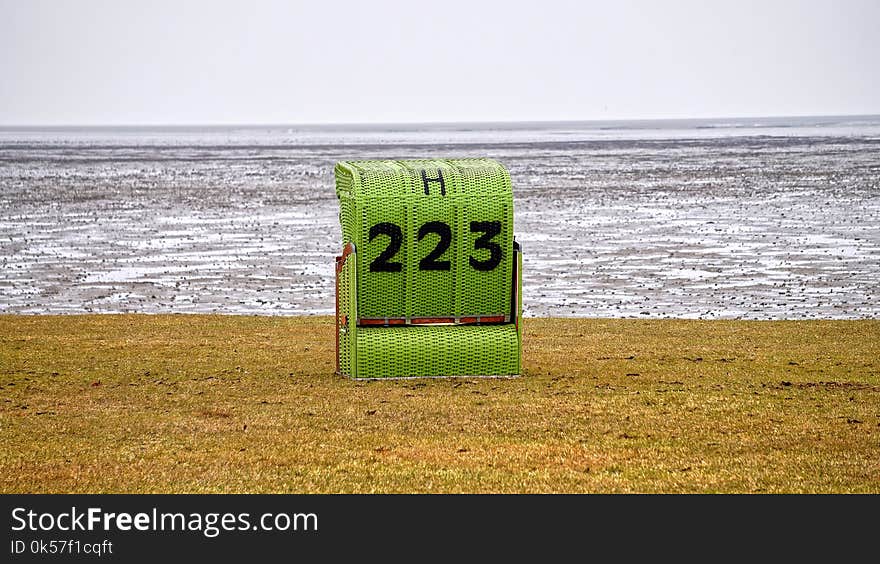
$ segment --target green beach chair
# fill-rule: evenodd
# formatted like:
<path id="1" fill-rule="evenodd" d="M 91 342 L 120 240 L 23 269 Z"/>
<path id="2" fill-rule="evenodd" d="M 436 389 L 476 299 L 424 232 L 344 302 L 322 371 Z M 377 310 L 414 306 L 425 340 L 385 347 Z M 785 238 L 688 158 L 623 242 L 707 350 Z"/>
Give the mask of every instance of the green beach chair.
<path id="1" fill-rule="evenodd" d="M 342 254 L 336 258 L 336 337 L 337 373 L 355 379 L 374 378 L 469 376 L 515 376 L 520 374 L 522 334 L 521 253 L 513 233 L 513 201 L 510 175 L 504 166 L 492 159 L 343 161 L 336 164 L 335 174 L 343 247 Z"/>

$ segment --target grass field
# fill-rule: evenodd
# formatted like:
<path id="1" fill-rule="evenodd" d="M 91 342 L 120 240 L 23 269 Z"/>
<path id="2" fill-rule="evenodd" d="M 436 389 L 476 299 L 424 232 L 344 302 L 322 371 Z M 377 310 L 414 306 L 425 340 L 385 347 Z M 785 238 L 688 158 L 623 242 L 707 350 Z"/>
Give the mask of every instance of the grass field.
<path id="1" fill-rule="evenodd" d="M 0 485 L 2 493 L 53 492 L 417 493 L 421 492 L 880 493 L 880 321 L 720 321 L 526 318 L 523 376 L 512 379 L 461 378 L 356 382 L 334 375 L 333 322 L 329 317 L 252 317 L 197 315 L 4 316 L 0 316 Z"/>

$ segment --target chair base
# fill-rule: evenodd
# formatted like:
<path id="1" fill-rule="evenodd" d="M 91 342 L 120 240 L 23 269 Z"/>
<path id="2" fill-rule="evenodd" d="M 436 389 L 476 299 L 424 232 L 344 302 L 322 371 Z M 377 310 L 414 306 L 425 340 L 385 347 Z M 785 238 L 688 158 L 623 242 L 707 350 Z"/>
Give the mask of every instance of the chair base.
<path id="1" fill-rule="evenodd" d="M 521 351 L 519 336 L 516 325 L 509 323 L 500 325 L 418 326 L 384 327 L 379 328 L 361 327 L 357 329 L 356 350 L 351 353 L 354 374 L 343 374 L 354 379 L 455 377 L 514 377 L 520 375 Z"/>

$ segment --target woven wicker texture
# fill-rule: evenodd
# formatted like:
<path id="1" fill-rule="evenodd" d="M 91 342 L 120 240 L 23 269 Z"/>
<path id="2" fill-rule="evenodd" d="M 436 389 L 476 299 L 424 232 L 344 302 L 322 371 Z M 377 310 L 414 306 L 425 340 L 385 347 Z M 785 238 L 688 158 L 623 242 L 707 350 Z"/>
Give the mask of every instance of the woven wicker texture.
<path id="1" fill-rule="evenodd" d="M 344 161 L 335 166 L 336 189 L 340 204 L 340 219 L 345 253 L 337 259 L 337 352 L 338 372 L 356 378 L 509 375 L 519 374 L 521 351 L 521 254 L 514 252 L 512 187 L 509 174 L 501 164 L 491 159 L 452 159 L 448 160 Z"/>
<path id="2" fill-rule="evenodd" d="M 519 342 L 516 327 L 512 324 L 481 326 L 411 326 L 368 328 L 360 327 L 357 334 L 357 347 L 359 351 L 369 351 L 369 354 L 359 354 L 357 360 L 357 374 L 375 378 L 421 376 L 480 376 L 487 375 L 510 376 L 519 374 Z"/>
<path id="3" fill-rule="evenodd" d="M 361 318 L 387 318 L 492 316 L 509 314 L 509 287 L 512 271 L 513 203 L 510 177 L 503 165 L 489 159 L 457 159 L 453 160 L 355 161 L 337 163 L 336 173 L 343 243 L 354 243 L 358 251 L 358 307 Z"/>

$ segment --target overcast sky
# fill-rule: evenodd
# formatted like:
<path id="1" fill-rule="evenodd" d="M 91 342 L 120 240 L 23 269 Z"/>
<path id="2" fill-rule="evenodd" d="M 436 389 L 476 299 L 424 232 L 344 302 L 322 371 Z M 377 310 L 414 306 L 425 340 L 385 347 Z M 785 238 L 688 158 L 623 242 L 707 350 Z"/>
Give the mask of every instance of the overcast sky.
<path id="1" fill-rule="evenodd" d="M 0 0 L 0 125 L 99 124 L 259 124 L 559 120 L 861 114 L 880 114 L 880 0 L 792 1 L 572 1 L 493 2 L 446 0 L 433 2 L 339 1 L 68 1 Z"/>

